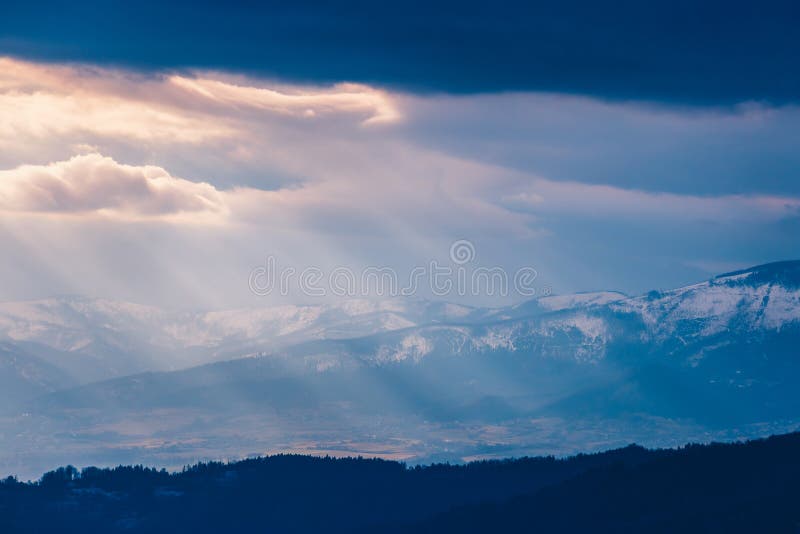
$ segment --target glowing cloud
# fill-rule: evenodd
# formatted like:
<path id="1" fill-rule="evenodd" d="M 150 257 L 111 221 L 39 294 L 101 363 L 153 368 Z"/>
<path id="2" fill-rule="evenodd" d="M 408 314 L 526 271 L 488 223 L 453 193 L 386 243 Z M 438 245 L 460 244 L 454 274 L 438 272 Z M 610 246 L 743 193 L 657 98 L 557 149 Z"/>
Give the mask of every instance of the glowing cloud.
<path id="1" fill-rule="evenodd" d="M 174 108 L 166 102 L 145 98 L 134 93 L 135 80 L 127 79 L 110 71 L 37 65 L 0 57 L 0 147 L 18 144 L 21 137 L 41 142 L 49 139 L 82 133 L 108 138 L 128 138 L 141 141 L 195 143 L 233 135 L 234 129 L 198 114 Z M 150 86 L 156 92 L 165 85 L 162 81 L 151 81 L 139 85 Z"/>
<path id="2" fill-rule="evenodd" d="M 97 154 L 89 154 L 46 165 L 24 165 L 11 170 L 0 171 L 0 210 L 10 212 L 61 214 L 99 214 L 129 218 L 160 218 L 190 215 L 200 220 L 223 216 L 227 212 L 222 193 L 207 183 L 198 183 L 171 176 L 166 170 L 156 166 L 133 166 L 121 164 L 108 157 Z"/>
<path id="3" fill-rule="evenodd" d="M 102 140 L 158 144 L 210 144 L 249 136 L 246 119 L 230 111 L 240 108 L 302 119 L 347 115 L 364 125 L 398 121 L 401 115 L 393 99 L 387 93 L 364 85 L 340 84 L 328 89 L 290 86 L 266 87 L 267 82 L 243 78 L 235 84 L 213 78 L 214 73 L 198 73 L 197 77 L 153 75 L 144 76 L 129 72 L 85 66 L 44 65 L 0 57 L 0 148 L 7 152 L 37 154 L 32 144 L 38 144 L 40 154 L 44 146 L 64 145 L 63 141 L 91 143 Z"/>
<path id="4" fill-rule="evenodd" d="M 401 114 L 387 94 L 363 85 L 349 84 L 339 84 L 328 90 L 285 92 L 259 87 L 242 86 L 211 79 L 200 78 L 192 79 L 178 76 L 174 76 L 169 79 L 172 84 L 200 95 L 215 102 L 231 105 L 252 107 L 273 112 L 299 116 L 312 117 L 319 115 L 339 113 L 356 113 L 369 115 L 363 124 L 369 124 L 395 122 L 401 118 Z"/>

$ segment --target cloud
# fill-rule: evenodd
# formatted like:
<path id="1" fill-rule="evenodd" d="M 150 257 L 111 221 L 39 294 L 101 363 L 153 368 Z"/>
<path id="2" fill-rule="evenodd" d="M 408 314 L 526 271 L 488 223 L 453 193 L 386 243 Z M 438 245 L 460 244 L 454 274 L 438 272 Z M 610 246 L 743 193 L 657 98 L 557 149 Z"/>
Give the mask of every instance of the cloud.
<path id="1" fill-rule="evenodd" d="M 203 96 L 213 102 L 239 106 L 244 106 L 279 113 L 310 118 L 320 115 L 339 113 L 354 113 L 366 115 L 365 124 L 395 122 L 401 118 L 400 112 L 387 94 L 364 85 L 348 84 L 339 84 L 328 90 L 282 92 L 267 88 L 237 85 L 207 78 L 187 78 L 180 76 L 172 76 L 169 81 L 178 87 Z"/>
<path id="2" fill-rule="evenodd" d="M 23 150 L 31 144 L 45 145 L 66 139 L 70 144 L 91 142 L 97 139 L 127 139 L 138 142 L 195 144 L 232 136 L 235 130 L 221 121 L 214 121 L 200 113 L 172 106 L 163 95 L 165 83 L 156 79 L 139 79 L 123 72 L 93 68 L 41 65 L 0 57 L 0 147 L 8 151 L 16 149 Z"/>
<path id="3" fill-rule="evenodd" d="M 234 151 L 252 134 L 252 121 L 262 121 L 260 135 L 266 134 L 263 123 L 273 121 L 272 129 L 277 129 L 280 121 L 292 120 L 316 125 L 328 118 L 344 118 L 355 126 L 397 122 L 401 116 L 399 109 L 388 93 L 363 85 L 341 84 L 328 88 L 277 85 L 263 80 L 227 77 L 213 73 L 199 73 L 195 76 L 162 74 L 147 76 L 131 72 L 87 66 L 46 65 L 0 57 L 0 164 L 8 162 L 4 156 L 16 152 L 39 158 L 43 154 L 58 153 L 60 147 L 77 145 L 128 144 L 135 148 L 187 145 L 213 146 Z"/>
<path id="4" fill-rule="evenodd" d="M 406 97 L 402 104 L 406 113 L 407 137 L 417 143 L 433 149 L 498 166 L 536 173 L 557 181 L 571 181 L 616 186 L 624 189 L 706 196 L 749 194 L 800 195 L 800 182 L 796 177 L 800 161 L 800 106 L 774 106 L 752 102 L 729 108 L 681 108 L 650 104 L 618 103 L 560 94 L 505 93 L 467 96 Z"/>
<path id="5" fill-rule="evenodd" d="M 0 70 L 0 170 L 0 217 L 0 249 L 15 255 L 13 267 L 0 268 L 0 278 L 22 280 L 34 293 L 103 291 L 105 295 L 140 293 L 146 302 L 201 298 L 248 300 L 246 273 L 273 253 L 283 265 L 403 266 L 447 257 L 451 241 L 466 238 L 477 244 L 479 262 L 511 268 L 532 264 L 559 291 L 616 287 L 627 291 L 689 280 L 687 261 L 700 258 L 716 262 L 759 263 L 788 256 L 798 247 L 800 189 L 775 169 L 791 169 L 796 153 L 798 108 L 760 105 L 702 111 L 529 93 L 454 96 L 389 92 L 362 85 L 290 86 L 248 76 L 208 71 L 150 74 L 80 65 L 45 65 L 6 59 Z M 51 274 L 32 276 L 46 267 Z"/>
<path id="6" fill-rule="evenodd" d="M 503 198 L 504 203 L 513 208 L 527 210 L 533 213 L 548 213 L 568 216 L 601 219 L 630 219 L 642 221 L 707 222 L 721 222 L 776 221 L 800 216 L 800 197 L 771 195 L 731 195 L 703 196 L 641 191 L 605 185 L 598 185 L 537 179 L 523 191 Z"/>
<path id="7" fill-rule="evenodd" d="M 207 183 L 197 183 L 172 176 L 161 167 L 124 165 L 98 154 L 87 154 L 47 165 L 24 165 L 10 170 L 0 171 L 0 211 L 48 214 L 95 214 L 128 219 L 155 219 L 175 217 L 184 221 L 206 221 L 225 216 L 227 209 L 222 193 Z"/>
<path id="8" fill-rule="evenodd" d="M 728 103 L 746 100 L 797 101 L 800 90 L 800 73 L 796 67 L 800 41 L 793 38 L 798 19 L 795 2 L 784 0 L 747 1 L 743 0 L 598 2 L 591 0 L 572 0 L 565 2 L 435 2 L 418 11 L 398 2 L 348 2 L 334 7 L 322 2 L 303 3 L 202 2 L 187 10 L 184 4 L 142 0 L 123 9 L 111 9 L 101 0 L 85 0 L 80 3 L 48 2 L 12 2 L 3 12 L 0 27 L 4 48 L 26 56 L 127 65 L 154 69 L 196 67 L 260 73 L 305 83 L 327 83 L 345 80 L 456 93 L 522 91 L 556 91 L 609 98 L 690 103 Z M 44 24 L 41 14 L 49 12 L 56 22 Z"/>
<path id="9" fill-rule="evenodd" d="M 110 95 L 66 94 L 49 93 L 37 91 L 33 93 L 9 92 L 0 94 L 0 146 L 7 145 L 22 136 L 45 140 L 57 136 L 75 136 L 83 133 L 106 138 L 129 138 L 133 140 L 169 143 L 200 143 L 213 139 L 232 136 L 233 132 L 229 127 L 209 121 Z"/>

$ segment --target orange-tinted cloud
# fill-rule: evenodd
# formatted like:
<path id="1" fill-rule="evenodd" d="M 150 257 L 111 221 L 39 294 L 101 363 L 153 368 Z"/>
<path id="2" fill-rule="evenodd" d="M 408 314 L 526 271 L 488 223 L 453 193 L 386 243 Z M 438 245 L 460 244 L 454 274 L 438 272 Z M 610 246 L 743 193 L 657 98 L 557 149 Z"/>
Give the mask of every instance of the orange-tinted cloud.
<path id="1" fill-rule="evenodd" d="M 10 170 L 0 171 L 0 210 L 8 212 L 59 214 L 101 214 L 126 218 L 156 218 L 191 215 L 202 219 L 222 216 L 228 211 L 222 193 L 208 183 L 198 183 L 172 176 L 161 167 L 124 165 L 97 153 L 72 157 L 68 160 L 44 165 L 24 165 Z"/>

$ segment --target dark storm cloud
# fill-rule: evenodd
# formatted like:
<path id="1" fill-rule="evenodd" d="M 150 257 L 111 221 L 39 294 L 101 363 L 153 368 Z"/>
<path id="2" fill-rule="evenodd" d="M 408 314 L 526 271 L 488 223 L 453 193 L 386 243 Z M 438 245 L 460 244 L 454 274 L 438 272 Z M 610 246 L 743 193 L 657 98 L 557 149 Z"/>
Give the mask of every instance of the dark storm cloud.
<path id="1" fill-rule="evenodd" d="M 603 2 L 576 0 L 557 2 L 447 2 L 429 3 L 341 2 L 334 6 L 311 3 L 233 2 L 103 2 L 91 0 L 83 2 L 6 2 L 0 15 L 0 52 L 34 59 L 71 60 L 152 68 L 208 67 L 246 71 L 297 81 L 357 81 L 425 91 L 466 92 L 525 90 L 577 93 L 616 99 L 637 99 L 696 104 L 725 104 L 747 100 L 764 100 L 779 103 L 796 101 L 800 95 L 800 71 L 795 67 L 800 45 L 796 30 L 800 10 L 795 2 L 775 1 L 747 2 L 643 1 Z"/>

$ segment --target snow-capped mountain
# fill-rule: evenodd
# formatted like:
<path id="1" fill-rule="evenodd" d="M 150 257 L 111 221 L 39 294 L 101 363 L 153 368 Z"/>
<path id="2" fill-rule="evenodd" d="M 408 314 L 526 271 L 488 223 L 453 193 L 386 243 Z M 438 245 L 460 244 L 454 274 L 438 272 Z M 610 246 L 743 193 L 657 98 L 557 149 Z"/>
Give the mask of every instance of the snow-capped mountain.
<path id="1" fill-rule="evenodd" d="M 629 368 L 652 364 L 715 370 L 707 379 L 747 385 L 758 379 L 751 356 L 762 345 L 773 344 L 770 357 L 791 361 L 792 340 L 800 329 L 800 262 L 781 262 L 723 275 L 686 287 L 631 297 L 613 291 L 551 296 L 504 308 L 477 308 L 419 300 L 351 301 L 335 304 L 246 309 L 212 312 L 169 312 L 146 306 L 100 300 L 69 298 L 0 304 L 0 335 L 9 350 L 16 349 L 84 383 L 144 371 L 165 371 L 250 356 L 268 357 L 297 370 L 314 373 L 399 364 L 420 365 L 429 361 L 463 366 L 452 358 L 467 357 L 481 364 L 505 369 L 509 361 L 530 369 L 549 364 Z"/>
<path id="2" fill-rule="evenodd" d="M 132 303 L 77 297 L 61 297 L 44 300 L 0 303 L 0 341 L 20 354 L 30 354 L 66 372 L 83 383 L 145 371 L 173 370 L 221 360 L 231 359 L 314 339 L 334 339 L 356 337 L 405 328 L 436 321 L 472 321 L 482 319 L 488 311 L 451 304 L 410 300 L 365 301 L 355 300 L 334 304 L 297 306 L 293 305 L 204 312 L 175 312 Z"/>
<path id="3" fill-rule="evenodd" d="M 366 351 L 365 357 L 380 361 L 418 361 L 430 354 L 450 354 L 504 351 L 528 353 L 531 357 L 560 357 L 582 362 L 597 362 L 618 345 L 642 344 L 641 351 L 649 354 L 658 348 L 667 349 L 666 355 L 695 350 L 688 358 L 695 365 L 705 352 L 744 341 L 748 342 L 800 328 L 800 262 L 781 262 L 718 276 L 708 281 L 668 291 L 654 291 L 642 296 L 628 297 L 620 293 L 604 292 L 546 297 L 523 305 L 501 310 L 477 324 L 425 325 L 374 338 L 380 343 Z M 524 306 L 527 313 L 517 313 Z"/>
<path id="4" fill-rule="evenodd" d="M 546 403 L 555 409 L 610 412 L 635 411 L 716 421 L 734 419 L 742 421 L 791 417 L 800 404 L 795 392 L 800 384 L 800 262 L 783 262 L 723 275 L 690 286 L 633 297 L 610 293 L 550 297 L 493 313 L 480 322 L 426 324 L 353 339 L 319 340 L 264 353 L 267 359 L 297 373 L 327 374 L 377 371 L 388 382 L 401 374 L 463 403 L 477 402 L 482 398 L 510 398 L 525 410 Z"/>
<path id="5" fill-rule="evenodd" d="M 543 444 L 570 442 L 576 451 L 639 440 L 656 446 L 698 439 L 731 438 L 792 430 L 800 423 L 800 262 L 783 262 L 727 274 L 691 286 L 632 297 L 610 292 L 548 297 L 504 308 L 478 309 L 431 302 L 400 301 L 181 314 L 99 301 L 58 300 L 0 306 L 2 332 L 6 339 L 0 351 L 0 372 L 26 387 L 4 390 L 5 400 L 16 394 L 22 404 L 0 413 L 0 451 L 0 466 L 26 459 L 32 466 L 41 447 L 48 455 L 79 454 L 96 464 L 98 457 L 113 463 L 153 458 L 219 457 L 269 451 L 335 451 L 359 453 L 377 450 L 409 457 L 448 459 L 497 454 L 508 456 L 543 450 Z M 172 362 L 213 361 L 177 371 L 141 373 L 72 387 L 75 378 L 55 364 L 79 357 L 110 364 L 129 357 L 141 368 L 152 370 L 152 354 L 171 354 Z"/>

